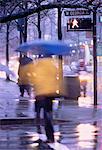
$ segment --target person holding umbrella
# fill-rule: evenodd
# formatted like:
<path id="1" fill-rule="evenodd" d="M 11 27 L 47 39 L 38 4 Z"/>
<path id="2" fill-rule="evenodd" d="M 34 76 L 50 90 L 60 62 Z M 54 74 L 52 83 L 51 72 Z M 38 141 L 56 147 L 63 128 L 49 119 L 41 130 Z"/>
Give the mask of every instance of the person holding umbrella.
<path id="1" fill-rule="evenodd" d="M 36 99 L 35 103 L 35 107 L 36 117 L 39 122 L 40 116 L 40 111 L 42 107 L 44 111 L 44 125 L 45 131 L 47 138 L 47 143 L 53 143 L 55 141 L 54 136 L 54 130 L 53 126 L 52 117 L 53 104 L 52 100 L 57 97 L 60 97 L 62 94 L 62 88 L 63 88 L 61 83 L 61 79 L 59 79 L 59 74 L 60 74 L 59 70 L 56 65 L 51 55 L 46 55 L 42 58 L 40 58 L 35 62 L 33 72 L 30 74 L 32 74 L 32 78 L 31 76 L 30 80 L 34 88 L 35 92 L 35 99 Z"/>
<path id="2" fill-rule="evenodd" d="M 24 96 L 24 92 L 27 91 L 28 95 L 31 96 L 31 87 L 27 73 L 26 74 L 24 70 L 28 70 L 26 69 L 29 68 L 29 63 L 30 65 L 33 61 L 33 60 L 25 55 L 21 57 L 20 56 L 19 63 L 18 74 L 19 78 L 18 79 L 18 83 L 21 95 L 20 93 L 21 98 L 22 97 Z"/>
<path id="3" fill-rule="evenodd" d="M 54 142 L 54 130 L 52 122 L 52 118 L 53 104 L 52 100 L 54 99 L 55 95 L 55 89 L 52 87 L 50 86 L 53 86 L 55 79 L 56 81 L 56 76 L 57 72 L 56 67 L 52 61 L 51 63 L 52 59 L 51 56 L 47 55 L 43 56 L 45 57 L 40 57 L 36 63 L 35 64 L 35 70 L 34 68 L 35 76 L 34 82 L 35 92 L 35 100 L 36 98 L 35 105 L 35 109 L 37 121 L 38 125 L 40 120 L 40 112 L 42 107 L 44 111 L 44 118 L 45 130 L 47 138 L 47 141 L 45 142 L 52 143 Z M 40 126 L 39 125 L 37 126 L 38 128 L 38 132 L 41 132 Z M 49 75 L 49 80 L 48 78 Z"/>
<path id="4" fill-rule="evenodd" d="M 54 59 L 48 56 L 57 55 L 57 56 L 62 55 L 66 55 L 70 52 L 71 48 L 67 46 L 68 45 L 60 41 L 49 41 L 41 39 L 42 40 L 33 40 L 35 41 L 25 43 L 19 46 L 16 51 L 18 52 L 25 53 L 31 50 L 34 55 L 47 55 L 43 58 L 39 58 L 34 64 L 34 68 L 33 66 L 31 71 L 30 69 L 31 72 L 27 73 L 28 77 L 29 80 L 30 78 L 30 84 L 34 87 L 36 103 L 35 102 L 36 113 L 37 117 L 39 117 L 40 109 L 42 106 L 44 110 L 44 125 L 47 138 L 47 142 L 53 143 L 55 141 L 54 136 L 54 130 L 52 122 L 52 100 L 55 98 L 65 95 L 65 91 L 67 90 L 64 91 L 63 81 L 62 66 L 62 61 L 58 59 L 58 63 L 56 67 L 56 63 L 52 60 Z M 39 107 L 40 103 L 41 105 L 41 107 Z"/>
<path id="5" fill-rule="evenodd" d="M 44 125 L 45 131 L 47 138 L 46 142 L 49 143 L 53 143 L 55 141 L 54 136 L 54 131 L 52 119 L 52 101 L 54 98 L 59 96 L 59 81 L 57 76 L 58 74 L 58 70 L 51 56 L 45 56 L 42 58 L 40 58 L 33 63 L 29 63 L 28 65 L 29 67 L 23 66 L 23 76 L 25 76 L 27 77 L 26 81 L 28 80 L 30 84 L 34 90 L 35 98 L 36 99 L 35 103 L 35 107 L 36 117 L 38 121 L 39 121 L 40 117 L 40 111 L 42 107 L 44 111 Z M 24 67 L 25 67 L 27 68 L 25 69 Z M 41 122 L 37 122 L 39 123 Z M 38 125 L 37 127 L 39 127 Z"/>
<path id="6" fill-rule="evenodd" d="M 39 58 L 35 63 L 31 61 L 26 63 L 25 63 L 24 59 L 25 61 L 26 56 L 23 56 L 25 57 L 20 59 L 19 73 L 19 77 L 18 81 L 20 81 L 19 84 L 21 92 L 21 94 L 24 94 L 24 90 L 27 86 L 31 85 L 34 90 L 35 98 L 36 99 L 35 103 L 35 107 L 36 117 L 38 121 L 40 118 L 40 111 L 42 107 L 44 111 L 44 124 L 45 132 L 47 137 L 47 141 L 45 142 L 52 143 L 55 141 L 54 138 L 54 130 L 52 122 L 52 101 L 55 96 L 56 95 L 57 95 L 56 91 L 58 87 L 57 83 L 56 85 L 57 79 L 56 77 L 57 73 L 57 69 L 55 65 L 52 61 L 52 58 L 49 57 Z"/>

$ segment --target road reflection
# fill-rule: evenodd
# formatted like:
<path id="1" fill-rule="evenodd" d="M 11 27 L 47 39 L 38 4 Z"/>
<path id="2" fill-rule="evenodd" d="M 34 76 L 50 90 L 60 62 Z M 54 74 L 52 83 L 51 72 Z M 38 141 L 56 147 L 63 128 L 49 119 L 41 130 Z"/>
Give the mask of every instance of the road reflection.
<path id="1" fill-rule="evenodd" d="M 96 143 L 95 142 L 96 137 L 97 133 L 96 131 L 98 131 L 97 127 L 96 126 L 96 125 L 91 124 L 88 123 L 84 124 L 79 124 L 76 129 L 77 129 L 78 135 L 78 143 L 79 147 L 86 149 L 84 148 L 90 148 L 90 149 L 94 148 Z"/>
<path id="2" fill-rule="evenodd" d="M 62 132 L 61 133 L 61 140 L 60 142 L 66 145 L 67 145 L 67 147 L 71 150 L 75 149 L 78 150 L 101 150 L 102 144 L 102 139 L 101 141 L 102 136 L 102 132 L 101 130 L 102 124 L 100 127 L 100 123 L 95 121 L 96 122 L 90 123 L 79 123 L 77 126 L 77 123 L 70 122 L 68 126 L 67 124 L 65 125 L 63 124 L 60 128 Z M 66 133 L 65 130 L 63 133 L 63 129 L 64 130 L 66 129 Z"/>
<path id="3" fill-rule="evenodd" d="M 34 118 L 34 101 L 30 101 L 29 98 L 21 98 L 17 101 L 16 108 L 16 116 L 19 117 L 26 117 L 33 116 Z"/>
<path id="4" fill-rule="evenodd" d="M 19 150 L 22 149 L 27 150 L 25 149 L 34 150 L 40 150 L 45 149 L 50 150 L 52 146 L 54 150 L 59 150 L 60 146 L 61 146 L 62 149 L 65 145 L 69 150 L 101 150 L 102 148 L 102 121 L 93 121 L 87 122 L 86 120 L 86 123 L 80 122 L 73 120 L 75 121 L 68 121 L 59 123 L 56 127 L 54 124 L 55 131 L 54 135 L 56 140 L 55 144 L 46 145 L 46 144 L 44 141 L 46 140 L 46 136 L 43 129 L 41 134 L 38 134 L 37 131 L 36 126 L 26 125 L 15 125 L 1 126 L 0 131 L 0 149 L 5 149 L 6 150 L 11 148 Z M 57 142 L 57 147 L 56 145 Z"/>
<path id="5" fill-rule="evenodd" d="M 86 96 L 88 97 L 79 97 L 78 100 L 78 106 L 83 107 L 89 107 L 93 105 L 93 98 L 90 96 Z"/>

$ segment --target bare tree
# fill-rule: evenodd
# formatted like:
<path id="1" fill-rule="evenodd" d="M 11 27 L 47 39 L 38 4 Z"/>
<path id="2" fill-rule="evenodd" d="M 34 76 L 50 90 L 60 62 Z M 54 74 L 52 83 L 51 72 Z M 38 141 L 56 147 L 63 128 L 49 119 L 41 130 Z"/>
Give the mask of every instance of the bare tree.
<path id="1" fill-rule="evenodd" d="M 15 8 L 15 13 L 12 13 L 12 16 L 11 13 L 9 15 L 5 16 L 2 15 L 0 18 L 0 21 L 1 23 L 4 22 L 16 19 L 25 17 L 34 13 L 37 13 L 41 11 L 51 9 L 60 7 L 65 8 L 84 8 L 88 9 L 88 8 L 92 10 L 93 6 L 99 7 L 98 8 L 102 6 L 102 0 L 78 0 L 80 1 L 72 0 L 73 1 L 66 0 L 62 0 L 59 2 L 58 2 L 59 0 L 54 0 L 53 2 L 45 1 L 41 1 L 40 6 L 38 6 L 37 0 L 33 1 L 33 0 L 32 1 L 28 1 L 32 6 L 33 7 L 29 8 L 26 10 L 22 12 L 17 11 L 17 6 L 21 3 L 25 1 L 22 0 L 22 1 L 17 0 L 16 3 L 15 2 L 15 0 L 12 1 L 12 2 L 13 7 L 14 10 L 14 6 L 15 6 L 16 10 Z M 1 8 L 0 9 L 3 9 L 3 7 L 9 7 L 10 4 L 6 2 L 4 4 L 0 5 Z M 17 5 L 13 5 L 13 4 L 15 4 Z"/>

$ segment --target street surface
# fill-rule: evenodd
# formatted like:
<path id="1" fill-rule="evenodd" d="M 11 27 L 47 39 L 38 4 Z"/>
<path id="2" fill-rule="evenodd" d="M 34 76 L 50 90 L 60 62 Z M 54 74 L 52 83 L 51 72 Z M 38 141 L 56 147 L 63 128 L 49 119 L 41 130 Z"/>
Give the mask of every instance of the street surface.
<path id="1" fill-rule="evenodd" d="M 82 97 L 79 97 L 78 101 L 74 100 L 62 100 L 61 103 L 60 107 L 58 107 L 58 101 L 54 101 L 54 114 L 53 112 L 54 124 L 55 136 L 56 142 L 53 144 L 47 144 L 45 143 L 46 137 L 44 132 L 43 124 L 41 124 L 41 134 L 37 134 L 37 124 L 35 124 L 34 120 L 35 116 L 34 109 L 34 100 L 33 98 L 29 99 L 27 95 L 25 93 L 25 98 L 23 99 L 22 100 L 19 96 L 19 90 L 18 85 L 14 82 L 8 82 L 2 79 L 0 79 L 0 150 L 22 150 L 50 150 L 51 148 L 55 150 L 64 150 L 62 149 L 69 150 L 101 150 L 102 148 L 102 106 L 101 108 L 102 101 L 100 97 L 100 101 L 98 100 L 99 105 L 98 103 L 97 109 L 93 107 L 93 96 L 92 91 L 93 93 L 92 84 L 92 80 L 88 80 L 86 97 L 80 96 Z M 41 118 L 43 118 L 42 114 L 41 113 Z M 91 79 L 92 79 L 92 75 L 90 75 Z"/>

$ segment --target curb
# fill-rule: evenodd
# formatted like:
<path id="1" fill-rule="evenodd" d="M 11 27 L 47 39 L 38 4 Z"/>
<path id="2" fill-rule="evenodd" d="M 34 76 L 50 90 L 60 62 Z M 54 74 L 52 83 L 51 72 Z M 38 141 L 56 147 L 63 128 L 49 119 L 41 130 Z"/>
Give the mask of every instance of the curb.
<path id="1" fill-rule="evenodd" d="M 30 124 L 37 125 L 36 120 L 35 118 L 30 118 L 25 117 L 21 118 L 10 118 L 4 119 L 0 119 L 0 125 L 11 125 L 24 124 Z M 56 119 L 53 119 L 53 123 L 56 124 L 66 122 L 68 122 L 68 120 L 58 119 L 60 118 Z M 43 125 L 44 123 L 44 119 L 40 119 L 40 123 L 38 124 Z"/>

